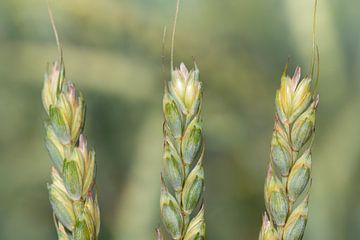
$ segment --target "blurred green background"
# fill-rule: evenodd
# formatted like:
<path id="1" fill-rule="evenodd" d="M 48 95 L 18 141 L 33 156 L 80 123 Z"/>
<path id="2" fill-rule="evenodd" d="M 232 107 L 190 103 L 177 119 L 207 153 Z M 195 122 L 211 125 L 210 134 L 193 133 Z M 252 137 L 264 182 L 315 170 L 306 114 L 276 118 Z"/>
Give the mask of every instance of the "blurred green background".
<path id="1" fill-rule="evenodd" d="M 195 57 L 201 71 L 201 78 L 204 83 L 204 107 L 203 114 L 207 148 L 205 165 L 206 175 L 206 214 L 208 238 L 212 240 L 257 239 L 263 208 L 263 188 L 273 123 L 275 91 L 283 68 L 289 55 L 291 72 L 297 64 L 303 66 L 304 73 L 308 72 L 311 47 L 312 0 L 184 0 L 181 6 L 176 40 L 175 63 L 183 61 L 190 67 Z M 164 25 L 171 27 L 176 0 L 58 0 L 51 3 L 63 45 L 68 78 L 74 81 L 84 94 L 88 105 L 86 132 L 90 145 L 96 146 L 98 170 L 97 177 L 102 220 L 101 239 L 119 239 L 140 240 L 153 239 L 154 228 L 159 225 L 159 175 L 162 156 L 162 120 L 161 105 L 164 77 L 161 71 L 162 32 Z M 0 6 L 0 240 L 33 239 L 56 239 L 46 185 L 49 180 L 50 161 L 43 143 L 43 114 L 40 95 L 46 63 L 57 59 L 56 45 L 47 12 L 46 0 L 1 0 Z M 360 91 L 360 40 L 359 15 L 360 1 L 320 0 L 318 8 L 318 42 L 321 54 L 320 102 L 313 158 L 313 184 L 311 192 L 309 221 L 304 239 L 329 240 L 360 239 Z M 166 44 L 168 50 L 170 38 L 168 33 Z"/>

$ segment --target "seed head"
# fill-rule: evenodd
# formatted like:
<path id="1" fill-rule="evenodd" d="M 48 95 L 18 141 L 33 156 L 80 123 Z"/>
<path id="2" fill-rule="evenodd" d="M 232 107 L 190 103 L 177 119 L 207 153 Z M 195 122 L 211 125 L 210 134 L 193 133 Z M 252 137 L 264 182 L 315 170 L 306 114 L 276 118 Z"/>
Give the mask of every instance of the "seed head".
<path id="1" fill-rule="evenodd" d="M 281 79 L 281 84 L 280 88 L 277 92 L 276 97 L 276 103 L 278 112 L 281 122 L 290 124 L 308 107 L 310 102 L 312 98 L 311 89 L 311 79 L 306 77 L 300 80 L 301 75 L 301 71 L 300 67 L 297 67 L 293 76 L 291 77 L 283 75 Z"/>
<path id="2" fill-rule="evenodd" d="M 181 107 L 184 114 L 190 113 L 194 113 L 197 109 L 200 103 L 201 85 L 199 78 L 199 70 L 195 64 L 195 69 L 188 70 L 183 62 L 180 67 L 173 70 L 171 76 L 171 80 L 169 84 L 169 89 L 172 94 L 176 99 L 176 100 Z"/>

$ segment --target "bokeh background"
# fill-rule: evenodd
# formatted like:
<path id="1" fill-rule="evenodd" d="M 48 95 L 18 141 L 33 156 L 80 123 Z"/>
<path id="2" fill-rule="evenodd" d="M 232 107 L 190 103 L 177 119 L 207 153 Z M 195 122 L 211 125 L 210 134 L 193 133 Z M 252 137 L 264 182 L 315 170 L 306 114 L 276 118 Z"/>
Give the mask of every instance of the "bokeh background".
<path id="1" fill-rule="evenodd" d="M 181 7 L 176 38 L 175 63 L 183 61 L 191 67 L 194 57 L 199 66 L 204 84 L 204 108 L 203 113 L 207 147 L 205 167 L 206 173 L 206 214 L 208 238 L 212 240 L 257 239 L 263 208 L 263 188 L 273 123 L 275 90 L 278 86 L 282 70 L 289 56 L 291 72 L 298 63 L 308 73 L 311 47 L 312 0 L 184 0 Z M 84 94 L 88 104 L 86 132 L 91 146 L 96 146 L 98 170 L 97 177 L 102 220 L 101 240 L 119 239 L 138 240 L 153 239 L 155 227 L 159 225 L 159 176 L 162 153 L 162 120 L 161 105 L 164 76 L 161 72 L 162 33 L 164 24 L 171 28 L 176 0 L 60 0 L 51 2 L 64 50 L 68 78 L 74 81 Z M 43 143 L 43 114 L 40 95 L 46 63 L 57 59 L 56 45 L 47 12 L 46 0 L 1 0 L 0 8 L 0 240 L 34 239 L 39 240 L 56 239 L 46 185 L 49 180 L 50 161 Z M 317 132 L 313 157 L 313 184 L 311 192 L 309 221 L 304 239 L 313 240 L 360 239 L 360 78 L 360 14 L 360 1 L 320 0 L 318 8 L 318 42 L 321 54 L 321 75 L 319 87 L 321 101 L 318 113 Z M 170 39 L 169 34 L 166 40 L 167 57 Z"/>

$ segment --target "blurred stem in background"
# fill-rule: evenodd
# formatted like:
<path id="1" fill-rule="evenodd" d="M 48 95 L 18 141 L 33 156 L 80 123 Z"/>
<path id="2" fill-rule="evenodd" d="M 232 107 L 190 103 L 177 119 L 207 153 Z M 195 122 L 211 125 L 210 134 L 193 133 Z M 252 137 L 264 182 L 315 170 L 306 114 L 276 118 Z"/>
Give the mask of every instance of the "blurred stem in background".
<path id="1" fill-rule="evenodd" d="M 347 225 L 342 224 L 352 218 L 348 210 L 356 206 L 349 206 L 347 200 L 347 193 L 355 191 L 351 188 L 356 188 L 353 184 L 354 176 L 358 173 L 360 150 L 359 146 L 360 140 L 360 127 L 358 123 L 360 118 L 359 114 L 360 104 L 360 99 L 358 95 L 352 99 L 344 108 L 339 109 L 339 111 L 329 124 L 328 128 L 332 130 L 322 134 L 322 141 L 318 141 L 315 147 L 317 150 L 315 154 L 317 161 L 314 161 L 314 170 L 313 174 L 315 179 L 312 186 L 317 190 L 312 192 L 310 208 L 311 214 L 307 235 L 307 239 L 353 239 L 352 237 L 345 238 L 347 231 Z"/>
<path id="2" fill-rule="evenodd" d="M 153 232 L 154 228 L 153 223 L 157 221 L 158 209 L 147 207 L 155 204 L 157 206 L 159 191 L 153 190 L 149 191 L 149 189 L 159 189 L 158 175 L 153 173 L 160 171 L 160 161 L 153 161 L 161 155 L 161 123 L 160 111 L 151 110 L 144 118 L 139 134 L 136 138 L 136 144 L 134 161 L 129 171 L 129 177 L 121 193 L 118 197 L 118 203 L 116 207 L 116 217 L 112 226 L 115 230 L 114 235 L 114 239 L 150 239 L 149 235 Z M 149 144 L 150 141 L 155 145 Z"/>

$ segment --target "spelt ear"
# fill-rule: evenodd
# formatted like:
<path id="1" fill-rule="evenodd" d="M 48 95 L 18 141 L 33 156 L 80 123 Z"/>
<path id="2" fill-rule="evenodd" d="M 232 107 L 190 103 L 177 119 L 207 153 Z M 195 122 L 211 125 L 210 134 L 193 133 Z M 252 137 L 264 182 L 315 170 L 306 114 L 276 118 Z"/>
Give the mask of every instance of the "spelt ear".
<path id="1" fill-rule="evenodd" d="M 54 166 L 51 173 L 52 181 L 48 186 L 49 192 L 49 197 L 54 214 L 54 219 L 59 239 L 78 239 L 97 240 L 100 227 L 100 214 L 95 187 L 95 152 L 87 149 L 86 138 L 83 134 L 83 128 L 85 120 L 85 104 L 80 92 L 78 92 L 73 84 L 65 80 L 65 71 L 61 48 L 50 7 L 49 12 L 59 49 L 60 58 L 60 62 L 55 62 L 52 69 L 45 79 L 42 94 L 43 104 L 48 117 L 46 126 L 46 131 L 45 142 Z"/>

